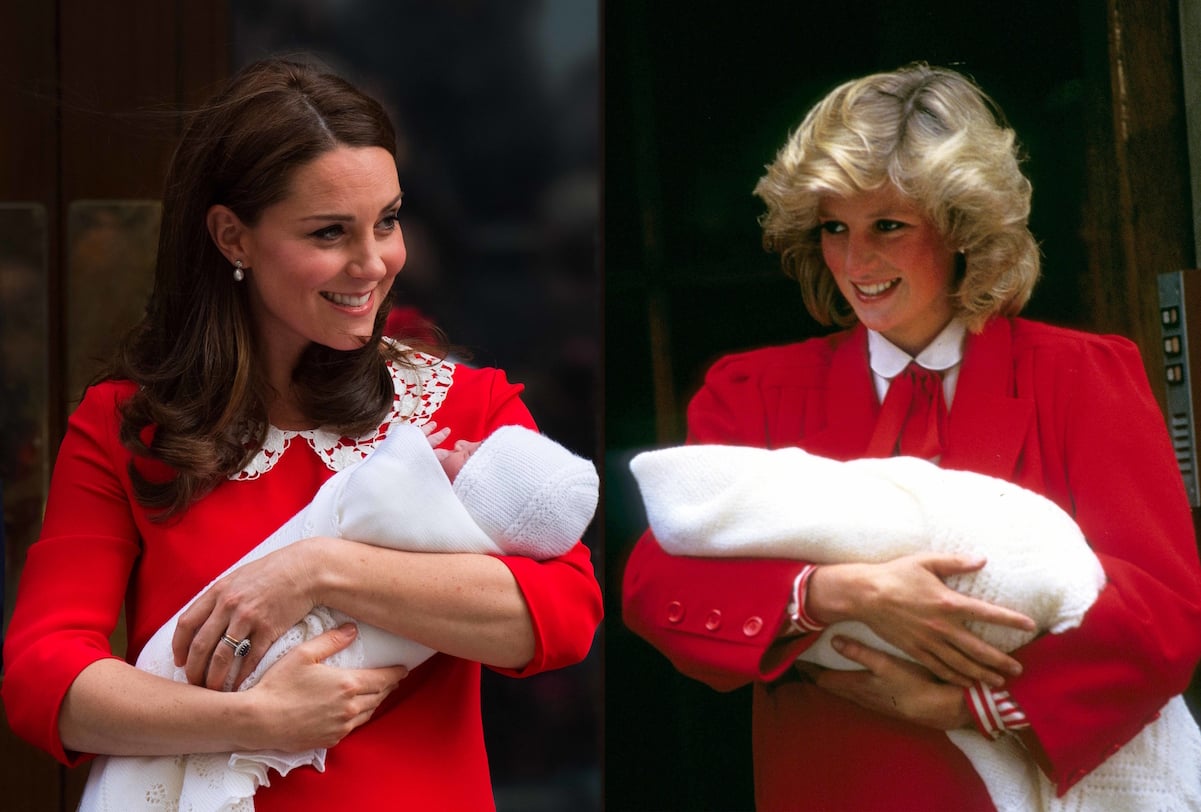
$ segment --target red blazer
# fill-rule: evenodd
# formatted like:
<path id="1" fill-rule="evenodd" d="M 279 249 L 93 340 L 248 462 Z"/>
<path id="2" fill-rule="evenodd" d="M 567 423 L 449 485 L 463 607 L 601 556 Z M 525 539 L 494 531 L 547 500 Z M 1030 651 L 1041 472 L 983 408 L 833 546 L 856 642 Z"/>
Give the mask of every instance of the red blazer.
<path id="1" fill-rule="evenodd" d="M 1008 687 L 1032 723 L 1024 739 L 1061 793 L 1137 733 L 1168 699 L 1185 689 L 1201 654 L 1201 575 L 1192 519 L 1171 445 L 1135 346 L 1125 339 L 1091 335 L 1020 320 L 993 319 L 981 335 L 969 335 L 949 421 L 942 466 L 1006 478 L 1051 498 L 1076 519 L 1104 566 L 1109 582 L 1079 628 L 1057 635 L 1045 635 L 1014 653 L 1025 669 Z M 649 533 L 637 544 L 625 572 L 623 601 L 626 624 L 667 655 L 679 670 L 724 691 L 755 681 L 753 716 L 756 796 L 758 808 L 897 808 L 992 808 L 975 772 L 944 735 L 865 711 L 793 678 L 790 662 L 809 640 L 771 647 L 785 618 L 790 582 L 799 570 L 798 562 L 667 557 Z M 868 366 L 865 330 L 860 326 L 831 337 L 725 357 L 714 366 L 689 408 L 689 442 L 795 447 L 845 460 L 888 453 L 870 446 L 878 407 Z"/>

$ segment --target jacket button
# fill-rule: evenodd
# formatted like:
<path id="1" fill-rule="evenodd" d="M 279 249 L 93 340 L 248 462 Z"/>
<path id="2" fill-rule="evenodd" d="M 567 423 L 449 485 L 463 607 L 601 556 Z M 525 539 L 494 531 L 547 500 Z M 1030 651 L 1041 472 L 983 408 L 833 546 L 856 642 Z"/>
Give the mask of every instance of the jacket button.
<path id="1" fill-rule="evenodd" d="M 678 601 L 672 601 L 667 608 L 667 618 L 670 623 L 679 623 L 683 618 L 685 613 L 683 605 Z"/>
<path id="2" fill-rule="evenodd" d="M 722 613 L 718 610 L 715 609 L 710 612 L 705 622 L 705 628 L 710 631 L 715 631 L 719 629 L 722 623 Z"/>
<path id="3" fill-rule="evenodd" d="M 744 635 L 748 637 L 752 637 L 756 635 L 762 630 L 763 622 L 761 618 L 756 616 L 752 616 L 745 621 L 742 628 Z"/>

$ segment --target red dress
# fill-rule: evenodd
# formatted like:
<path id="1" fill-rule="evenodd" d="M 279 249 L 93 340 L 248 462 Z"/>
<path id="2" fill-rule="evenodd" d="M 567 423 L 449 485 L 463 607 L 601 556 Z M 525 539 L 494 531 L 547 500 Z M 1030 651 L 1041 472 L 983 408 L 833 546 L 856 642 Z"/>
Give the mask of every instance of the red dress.
<path id="1" fill-rule="evenodd" d="M 69 685 L 89 663 L 112 656 L 108 640 L 125 603 L 131 663 L 149 637 L 193 595 L 307 504 L 338 462 L 370 450 L 371 438 L 334 447 L 315 434 L 278 434 L 242 480 L 225 481 L 175 522 L 154 524 L 134 500 L 126 467 L 131 455 L 119 443 L 117 405 L 133 391 L 129 384 L 108 382 L 92 387 L 71 419 L 56 465 L 41 538 L 30 549 L 5 647 L 3 692 L 9 723 L 15 732 L 71 766 L 88 756 L 64 751 L 58 732 L 58 710 Z M 481 724 L 478 664 L 439 653 L 410 674 L 371 719 L 329 751 L 324 774 L 305 767 L 273 780 L 254 796 L 258 811 L 394 808 L 476 810 L 494 808 Z M 532 614 L 536 641 L 534 658 L 519 677 L 574 664 L 586 655 L 601 616 L 600 594 L 586 546 L 578 545 L 566 555 L 543 563 L 524 558 L 502 558 L 514 575 Z M 522 387 L 508 383 L 502 372 L 426 361 L 420 385 L 394 370 L 397 392 L 393 419 L 430 420 L 453 430 L 449 442 L 480 439 L 502 424 L 534 425 L 518 396 Z"/>
<path id="2" fill-rule="evenodd" d="M 941 466 L 1003 477 L 1049 497 L 1075 518 L 1101 560 L 1109 582 L 1077 630 L 1041 637 L 1014 653 L 1025 672 L 1007 685 L 1032 725 L 1022 736 L 1046 773 L 1063 791 L 1137 733 L 1167 700 L 1185 689 L 1201 654 L 1201 573 L 1189 507 L 1164 424 L 1134 345 L 1124 339 L 1083 334 L 1020 320 L 993 319 L 981 334 L 968 336 Z M 790 583 L 801 567 L 797 562 L 671 558 L 648 533 L 638 544 L 626 568 L 623 597 L 625 622 L 669 657 L 680 671 L 725 691 L 754 681 L 753 735 L 756 800 L 759 809 L 989 809 L 993 806 L 968 761 L 944 734 L 868 712 L 792 677 L 791 660 L 809 638 L 769 650 L 785 619 Z M 716 363 L 689 409 L 689 441 L 770 447 L 798 446 L 839 460 L 865 456 L 879 408 L 869 372 L 865 329 L 859 327 L 824 339 L 730 356 Z"/>

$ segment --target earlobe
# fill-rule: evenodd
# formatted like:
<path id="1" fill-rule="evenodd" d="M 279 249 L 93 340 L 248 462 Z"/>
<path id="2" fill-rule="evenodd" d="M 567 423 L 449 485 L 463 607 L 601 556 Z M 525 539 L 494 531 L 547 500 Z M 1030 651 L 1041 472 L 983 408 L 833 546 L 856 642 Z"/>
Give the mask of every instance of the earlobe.
<path id="1" fill-rule="evenodd" d="M 247 229 L 235 213 L 225 205 L 217 204 L 209 208 L 206 217 L 206 225 L 211 237 L 218 248 L 232 264 L 239 260 L 247 259 L 247 248 L 246 241 Z"/>

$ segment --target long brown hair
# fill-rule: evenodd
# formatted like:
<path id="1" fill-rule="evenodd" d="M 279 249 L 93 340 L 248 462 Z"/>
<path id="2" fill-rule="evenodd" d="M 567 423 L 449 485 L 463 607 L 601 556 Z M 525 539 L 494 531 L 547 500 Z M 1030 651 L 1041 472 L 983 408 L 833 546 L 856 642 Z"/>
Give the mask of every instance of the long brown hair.
<path id="1" fill-rule="evenodd" d="M 153 291 L 143 320 L 128 335 L 106 375 L 138 384 L 123 410 L 121 440 L 135 455 L 167 464 L 176 474 L 165 482 L 143 476 L 132 462 L 129 470 L 138 502 L 162 519 L 178 513 L 244 466 L 260 447 L 267 429 L 265 378 L 257 354 L 245 286 L 234 283 L 231 266 L 210 237 L 205 216 L 212 205 L 227 205 L 246 225 L 256 225 L 264 209 L 285 197 L 295 170 L 337 146 L 382 147 L 395 157 L 397 138 L 383 107 L 342 79 L 305 64 L 268 59 L 241 70 L 207 105 L 190 115 L 167 175 Z M 293 373 L 293 387 L 306 418 L 354 437 L 380 421 L 392 404 L 393 390 L 386 359 L 404 362 L 403 354 L 381 338 L 387 307 L 381 307 L 371 336 L 360 349 L 341 351 L 310 344 Z"/>

